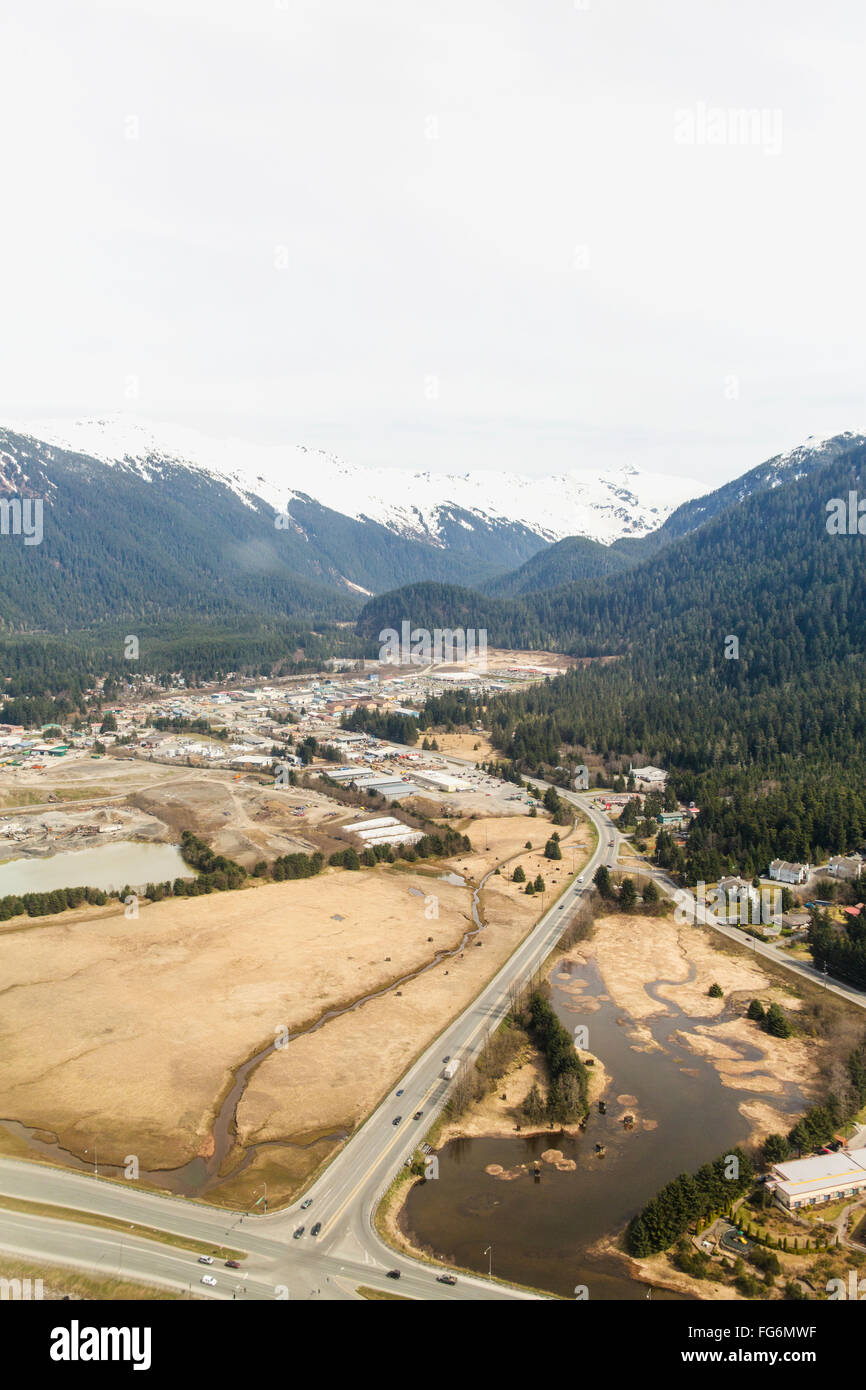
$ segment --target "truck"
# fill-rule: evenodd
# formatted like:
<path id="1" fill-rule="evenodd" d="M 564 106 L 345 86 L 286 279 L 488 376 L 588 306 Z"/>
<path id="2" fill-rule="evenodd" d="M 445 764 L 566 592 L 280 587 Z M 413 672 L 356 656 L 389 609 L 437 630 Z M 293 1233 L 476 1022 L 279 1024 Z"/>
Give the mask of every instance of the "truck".
<path id="1" fill-rule="evenodd" d="M 459 1061 L 453 1058 L 448 1060 L 443 1069 L 442 1074 L 443 1078 L 450 1081 L 456 1075 L 459 1065 Z"/>

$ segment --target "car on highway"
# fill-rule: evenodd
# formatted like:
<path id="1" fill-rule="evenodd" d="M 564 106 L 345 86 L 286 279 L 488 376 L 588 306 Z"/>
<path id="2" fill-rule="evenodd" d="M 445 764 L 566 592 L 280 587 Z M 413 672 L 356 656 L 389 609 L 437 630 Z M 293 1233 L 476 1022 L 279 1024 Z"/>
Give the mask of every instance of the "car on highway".
<path id="1" fill-rule="evenodd" d="M 215 1277 L 208 1274 L 206 1274 L 201 1277 L 200 1283 L 213 1287 L 217 1287 L 217 1281 Z"/>
<path id="2" fill-rule="evenodd" d="M 321 1229 L 321 1222 L 316 1222 L 311 1229 L 310 1233 L 313 1238 L 317 1237 Z"/>
<path id="3" fill-rule="evenodd" d="M 447 1063 L 451 1060 L 450 1055 L 446 1055 L 443 1059 L 443 1063 Z"/>
<path id="4" fill-rule="evenodd" d="M 413 1120 L 417 1121 L 421 1119 L 423 1114 L 423 1110 L 418 1110 L 420 1111 L 415 1112 L 413 1116 Z"/>
<path id="5" fill-rule="evenodd" d="M 241 1265 L 240 1261 L 233 1259 L 229 1259 L 225 1261 L 225 1267 L 233 1269 L 240 1269 Z"/>
<path id="6" fill-rule="evenodd" d="M 202 1255 L 198 1257 L 198 1263 L 203 1264 L 210 1265 L 214 1263 L 213 1257 L 206 1255 Z"/>
<path id="7" fill-rule="evenodd" d="M 402 1088 L 396 1091 L 396 1095 L 397 1097 L 401 1097 L 403 1095 L 404 1091 Z"/>
<path id="8" fill-rule="evenodd" d="M 448 1274 L 442 1274 L 437 1277 L 437 1282 L 452 1286 L 457 1284 L 457 1280 L 455 1276 Z"/>
<path id="9" fill-rule="evenodd" d="M 313 1198 L 307 1198 L 301 1203 L 300 1208 L 302 1210 L 307 1210 L 312 1204 Z"/>
<path id="10" fill-rule="evenodd" d="M 393 1279 L 399 1279 L 401 1276 L 401 1271 L 398 1269 L 393 1269 L 386 1272 L 386 1277 Z"/>
<path id="11" fill-rule="evenodd" d="M 399 1115 L 393 1119 L 392 1124 L 397 1127 L 402 1121 L 403 1116 Z"/>
<path id="12" fill-rule="evenodd" d="M 294 1239 L 299 1239 L 303 1234 L 305 1229 L 306 1228 L 302 1225 L 295 1229 L 293 1236 Z"/>
<path id="13" fill-rule="evenodd" d="M 576 882 L 579 884 L 583 883 L 585 877 L 581 874 L 582 875 L 578 875 Z"/>

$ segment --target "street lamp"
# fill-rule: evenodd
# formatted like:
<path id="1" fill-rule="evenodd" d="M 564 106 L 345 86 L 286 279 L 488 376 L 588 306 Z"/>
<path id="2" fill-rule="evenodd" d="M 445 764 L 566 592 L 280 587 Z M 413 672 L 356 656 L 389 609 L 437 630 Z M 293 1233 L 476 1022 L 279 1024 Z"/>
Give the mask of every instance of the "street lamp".
<path id="1" fill-rule="evenodd" d="M 489 1278 L 493 1279 L 492 1278 L 492 1244 L 485 1249 L 484 1253 L 489 1255 Z"/>

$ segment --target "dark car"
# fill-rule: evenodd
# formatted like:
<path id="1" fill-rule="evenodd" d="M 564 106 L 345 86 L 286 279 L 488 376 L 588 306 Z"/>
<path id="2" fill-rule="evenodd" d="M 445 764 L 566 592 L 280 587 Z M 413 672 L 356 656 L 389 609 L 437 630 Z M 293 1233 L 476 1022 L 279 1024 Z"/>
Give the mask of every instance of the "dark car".
<path id="1" fill-rule="evenodd" d="M 305 1227 L 302 1225 L 295 1230 L 293 1234 L 293 1238 L 296 1239 L 300 1238 L 304 1234 Z"/>
<path id="2" fill-rule="evenodd" d="M 393 1120 L 392 1123 L 394 1126 L 398 1126 L 402 1121 L 402 1116 L 397 1115 Z"/>
<path id="3" fill-rule="evenodd" d="M 311 1229 L 310 1233 L 313 1238 L 317 1237 L 321 1229 L 321 1222 L 316 1222 Z"/>
<path id="4" fill-rule="evenodd" d="M 387 1271 L 386 1277 L 393 1279 L 398 1279 L 401 1277 L 401 1273 L 399 1269 L 394 1269 Z"/>
<path id="5" fill-rule="evenodd" d="M 239 1261 L 232 1259 L 230 1259 L 225 1262 L 225 1267 L 236 1269 L 240 1269 L 241 1265 Z"/>
<path id="6" fill-rule="evenodd" d="M 402 1096 L 404 1092 L 402 1088 L 396 1091 L 396 1095 L 397 1097 L 401 1097 Z"/>
<path id="7" fill-rule="evenodd" d="M 443 1063 L 446 1063 L 450 1061 L 450 1055 L 451 1054 L 447 1055 L 443 1058 Z"/>
<path id="8" fill-rule="evenodd" d="M 417 1121 L 421 1119 L 423 1114 L 423 1110 L 418 1110 L 413 1116 L 413 1120 Z"/>
<path id="9" fill-rule="evenodd" d="M 436 1277 L 438 1282 L 448 1285 L 456 1285 L 457 1281 L 455 1276 L 448 1274 L 442 1274 Z"/>

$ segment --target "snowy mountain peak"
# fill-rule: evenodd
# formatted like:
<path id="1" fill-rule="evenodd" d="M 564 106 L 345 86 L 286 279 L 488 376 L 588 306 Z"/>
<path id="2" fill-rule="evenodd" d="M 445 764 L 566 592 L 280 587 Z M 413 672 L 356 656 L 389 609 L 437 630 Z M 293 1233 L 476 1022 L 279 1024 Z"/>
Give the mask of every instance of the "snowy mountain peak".
<path id="1" fill-rule="evenodd" d="M 494 524 L 519 525 L 551 542 L 576 534 L 608 544 L 623 536 L 640 536 L 657 529 L 678 506 L 706 490 L 696 481 L 644 472 L 629 464 L 601 475 L 584 469 L 540 477 L 486 470 L 451 475 L 397 468 L 355 467 L 325 452 L 302 445 L 260 445 L 233 439 L 214 440 L 182 426 L 155 424 L 124 416 L 66 422 L 30 422 L 13 427 L 39 440 L 113 464 L 129 465 L 146 478 L 148 465 L 173 464 L 200 471 L 229 485 L 241 498 L 258 499 L 282 513 L 294 499 L 309 498 L 354 520 L 373 520 L 399 535 L 441 544 L 444 523 L 457 521 L 454 511 Z"/>

